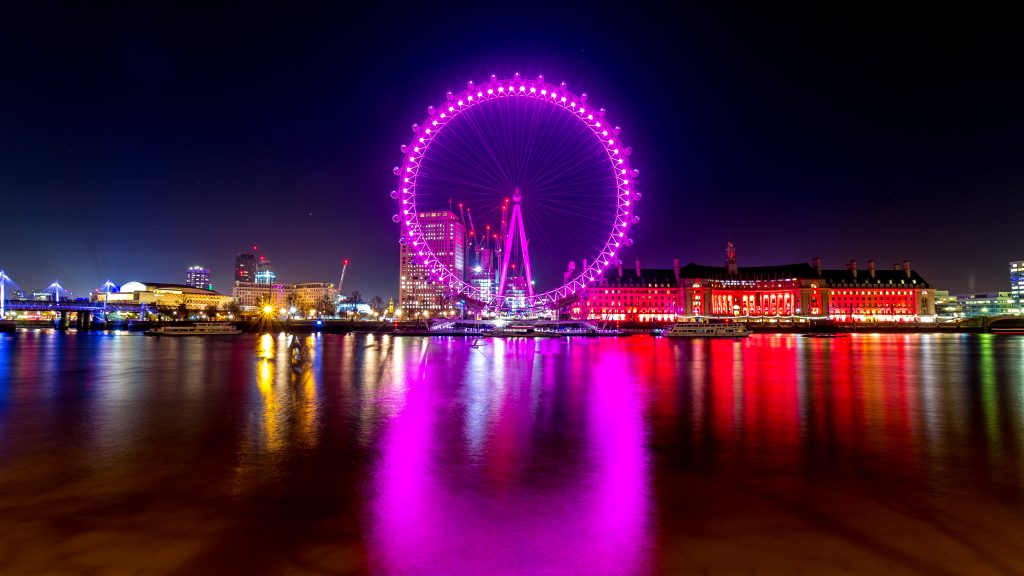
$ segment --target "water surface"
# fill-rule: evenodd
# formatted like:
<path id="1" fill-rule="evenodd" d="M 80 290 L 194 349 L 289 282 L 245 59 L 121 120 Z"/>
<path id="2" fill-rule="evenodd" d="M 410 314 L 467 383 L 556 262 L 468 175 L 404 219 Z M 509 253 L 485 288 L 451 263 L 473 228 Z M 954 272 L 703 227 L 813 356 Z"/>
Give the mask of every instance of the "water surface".
<path id="1" fill-rule="evenodd" d="M 744 340 L 672 340 L 652 337 L 488 340 L 475 349 L 467 339 L 349 335 L 171 339 L 137 335 L 23 332 L 0 336 L 0 573 L 57 573 L 572 574 L 837 573 L 1024 574 L 1024 338 L 981 335 L 858 335 L 836 340 L 811 340 L 792 335 L 756 335 Z"/>

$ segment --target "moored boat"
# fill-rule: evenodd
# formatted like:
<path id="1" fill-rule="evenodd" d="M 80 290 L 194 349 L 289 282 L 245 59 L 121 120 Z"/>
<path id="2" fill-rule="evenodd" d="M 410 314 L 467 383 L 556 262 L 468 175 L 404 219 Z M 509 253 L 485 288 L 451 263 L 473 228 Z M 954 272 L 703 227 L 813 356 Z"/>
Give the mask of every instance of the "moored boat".
<path id="1" fill-rule="evenodd" d="M 679 322 L 673 325 L 670 330 L 664 333 L 665 337 L 680 338 L 737 338 L 748 337 L 751 333 L 743 324 L 725 320 L 700 319 L 695 321 Z"/>

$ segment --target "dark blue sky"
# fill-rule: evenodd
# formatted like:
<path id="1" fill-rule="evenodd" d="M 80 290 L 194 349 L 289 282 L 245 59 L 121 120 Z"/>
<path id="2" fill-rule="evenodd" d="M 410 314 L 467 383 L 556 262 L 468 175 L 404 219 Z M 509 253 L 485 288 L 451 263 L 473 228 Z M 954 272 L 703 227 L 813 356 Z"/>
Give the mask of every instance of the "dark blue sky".
<path id="1" fill-rule="evenodd" d="M 727 239 L 736 241 L 741 266 L 804 261 L 820 255 L 828 267 L 875 258 L 882 267 L 907 257 L 930 282 L 953 291 L 1007 289 L 1007 260 L 1024 258 L 1021 200 L 1024 195 L 1024 77 L 1019 70 L 1024 44 L 1010 14 L 847 8 L 840 12 L 802 9 L 749 12 L 645 9 L 632 3 L 603 8 L 555 2 L 533 9 L 522 3 L 442 4 L 405 11 L 388 2 L 376 13 L 357 12 L 340 3 L 312 8 L 153 8 L 53 7 L 21 14 L 8 3 L 0 9 L 0 266 L 28 290 L 58 279 L 80 295 L 109 278 L 181 282 L 188 264 L 210 266 L 216 288 L 228 290 L 235 251 L 256 243 L 274 262 L 282 281 L 336 281 L 343 256 L 352 260 L 344 288 L 387 297 L 397 295 L 397 235 L 389 193 L 410 124 L 468 80 L 521 71 L 589 93 L 623 126 L 644 195 L 634 246 L 623 259 L 668 267 L 672 258 L 719 265 Z"/>

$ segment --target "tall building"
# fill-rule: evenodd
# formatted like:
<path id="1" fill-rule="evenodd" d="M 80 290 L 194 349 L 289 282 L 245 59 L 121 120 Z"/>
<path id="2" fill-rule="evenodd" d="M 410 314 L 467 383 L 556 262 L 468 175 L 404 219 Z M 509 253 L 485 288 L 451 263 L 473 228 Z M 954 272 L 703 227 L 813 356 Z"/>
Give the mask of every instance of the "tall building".
<path id="1" fill-rule="evenodd" d="M 261 254 L 255 264 L 255 273 L 254 278 L 256 283 L 263 284 L 274 284 L 276 277 L 270 260 Z"/>
<path id="2" fill-rule="evenodd" d="M 202 289 L 212 290 L 212 286 L 211 282 L 209 269 L 201 266 L 190 266 L 186 272 L 186 279 L 185 284 L 192 287 Z"/>
<path id="3" fill-rule="evenodd" d="M 455 313 L 455 296 L 447 293 L 447 286 L 428 281 L 428 274 L 425 268 L 417 262 L 411 246 L 403 244 L 400 251 L 400 287 L 399 302 L 404 314 L 408 317 L 425 312 L 432 317 L 447 315 Z M 428 246 L 446 268 L 455 271 L 464 278 L 465 270 L 466 234 L 465 227 L 456 215 L 449 211 L 428 211 L 418 213 L 418 219 Z"/>
<path id="4" fill-rule="evenodd" d="M 1019 304 L 1024 304 L 1024 261 L 1010 262 L 1010 289 L 1011 297 Z"/>
<path id="5" fill-rule="evenodd" d="M 235 260 L 234 277 L 235 282 L 255 282 L 256 265 L 257 261 L 254 254 L 246 252 L 237 253 Z"/>

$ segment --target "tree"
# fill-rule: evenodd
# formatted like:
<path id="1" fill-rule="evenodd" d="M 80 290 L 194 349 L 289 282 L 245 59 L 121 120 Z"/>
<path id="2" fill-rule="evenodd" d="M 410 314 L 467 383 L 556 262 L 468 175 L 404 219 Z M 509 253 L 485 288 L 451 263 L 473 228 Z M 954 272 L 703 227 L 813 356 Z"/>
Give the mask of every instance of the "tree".
<path id="1" fill-rule="evenodd" d="M 217 306 L 211 304 L 205 307 L 204 312 L 208 319 L 212 319 L 217 316 L 218 311 Z"/>
<path id="2" fill-rule="evenodd" d="M 293 292 L 288 292 L 285 297 L 285 307 L 290 309 L 297 307 L 298 299 L 297 295 Z"/>
<path id="3" fill-rule="evenodd" d="M 357 290 L 352 292 L 351 293 L 349 297 L 349 298 L 352 303 L 357 303 L 361 301 L 362 299 L 362 294 Z"/>
<path id="4" fill-rule="evenodd" d="M 225 305 L 225 311 L 233 317 L 237 317 L 241 315 L 242 309 L 240 305 L 236 300 L 233 299 Z"/>
<path id="5" fill-rule="evenodd" d="M 374 295 L 370 302 L 370 308 L 379 314 L 383 314 L 386 308 L 386 305 L 382 297 Z"/>
<path id="6" fill-rule="evenodd" d="M 187 305 L 182 301 L 177 308 L 177 317 L 184 320 L 188 319 L 189 315 L 189 311 Z"/>
<path id="7" fill-rule="evenodd" d="M 335 314 L 336 310 L 335 305 L 331 297 L 327 295 L 324 295 L 317 300 L 315 304 L 315 309 L 320 316 L 330 316 Z"/>

